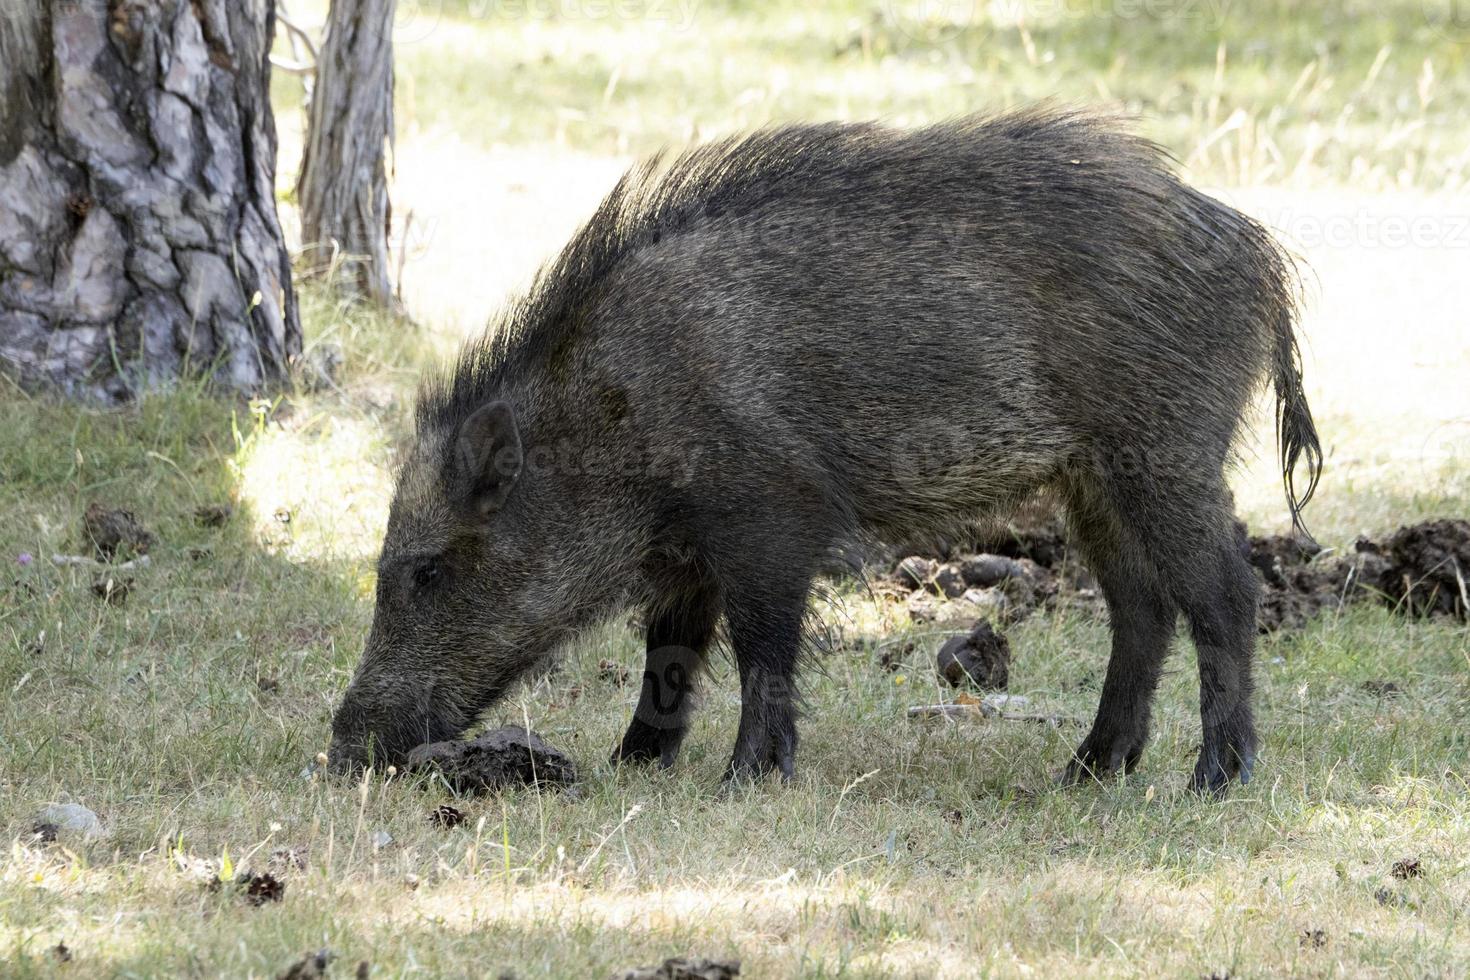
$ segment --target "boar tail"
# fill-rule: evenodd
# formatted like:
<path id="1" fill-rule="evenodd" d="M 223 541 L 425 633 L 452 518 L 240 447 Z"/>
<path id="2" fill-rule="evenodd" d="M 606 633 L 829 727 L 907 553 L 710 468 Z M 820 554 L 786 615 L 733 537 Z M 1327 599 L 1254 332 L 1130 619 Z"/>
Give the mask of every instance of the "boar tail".
<path id="1" fill-rule="evenodd" d="M 1301 517 L 1302 510 L 1313 496 L 1321 476 L 1323 455 L 1313 416 L 1304 391 L 1300 352 L 1294 328 L 1294 310 L 1289 305 L 1276 313 L 1274 328 L 1273 378 L 1276 400 L 1275 413 L 1277 442 L 1283 480 L 1294 529 L 1308 540 L 1313 540 Z M 1297 465 L 1304 460 L 1306 467 L 1306 485 L 1298 492 Z"/>

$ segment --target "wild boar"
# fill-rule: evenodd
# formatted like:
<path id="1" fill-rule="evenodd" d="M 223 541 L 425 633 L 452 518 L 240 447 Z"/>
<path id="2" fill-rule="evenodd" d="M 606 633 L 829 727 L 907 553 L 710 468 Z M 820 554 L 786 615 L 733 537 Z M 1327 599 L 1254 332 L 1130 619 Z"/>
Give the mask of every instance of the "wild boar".
<path id="1" fill-rule="evenodd" d="M 458 735 L 530 669 L 583 630 L 633 606 L 647 619 L 647 666 L 641 698 L 615 758 L 672 764 L 685 734 L 696 672 L 719 629 L 738 663 L 743 706 L 728 775 L 793 774 L 797 739 L 797 677 L 814 580 L 834 559 L 866 541 L 940 534 L 1048 490 L 1065 504 L 1071 532 L 1108 599 L 1114 643 L 1095 724 L 1066 769 L 1071 780 L 1135 766 L 1148 737 L 1150 706 L 1178 613 L 1187 618 L 1198 653 L 1204 737 L 1193 784 L 1211 791 L 1250 777 L 1256 750 L 1250 692 L 1257 584 L 1237 545 L 1224 471 L 1254 392 L 1272 382 L 1288 504 L 1295 524 L 1320 475 L 1321 451 L 1303 388 L 1294 329 L 1297 288 L 1292 262 L 1258 223 L 1181 183 L 1158 148 L 1105 117 L 1047 107 L 902 131 L 871 124 L 790 125 L 726 140 L 634 167 L 503 318 L 422 389 L 379 560 L 375 615 L 362 660 L 333 721 L 334 760 L 399 759 L 417 744 Z M 1309 480 L 1299 493 L 1292 476 L 1304 460 Z"/>

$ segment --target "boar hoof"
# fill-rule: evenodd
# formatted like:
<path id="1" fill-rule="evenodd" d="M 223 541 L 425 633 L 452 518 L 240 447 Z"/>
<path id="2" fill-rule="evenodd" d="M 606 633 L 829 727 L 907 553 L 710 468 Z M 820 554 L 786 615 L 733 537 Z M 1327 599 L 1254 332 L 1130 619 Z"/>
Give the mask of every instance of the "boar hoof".
<path id="1" fill-rule="evenodd" d="M 1248 728 L 1234 733 L 1217 733 L 1206 737 L 1191 782 L 1191 788 L 1202 795 L 1217 797 L 1223 796 L 1232 780 L 1238 777 L 1242 785 L 1247 785 L 1252 777 L 1255 758 L 1254 737 Z"/>
<path id="2" fill-rule="evenodd" d="M 732 788 L 736 786 L 752 784 L 773 772 L 780 772 L 782 783 L 789 782 L 794 776 L 794 753 L 790 751 L 774 751 L 768 756 L 752 756 L 737 749 L 722 780 L 726 787 Z"/>
<path id="3" fill-rule="evenodd" d="M 1103 776 L 1117 773 L 1126 774 L 1134 771 L 1141 756 L 1147 736 L 1140 733 L 1122 733 L 1101 736 L 1094 732 L 1087 737 L 1077 749 L 1058 781 L 1063 785 L 1075 785 L 1088 781 L 1099 781 Z"/>
<path id="4" fill-rule="evenodd" d="M 631 723 L 620 745 L 612 754 L 610 761 L 615 765 L 624 764 L 644 764 L 657 761 L 662 769 L 670 769 L 676 760 L 684 732 L 684 729 L 661 729 L 635 718 Z"/>

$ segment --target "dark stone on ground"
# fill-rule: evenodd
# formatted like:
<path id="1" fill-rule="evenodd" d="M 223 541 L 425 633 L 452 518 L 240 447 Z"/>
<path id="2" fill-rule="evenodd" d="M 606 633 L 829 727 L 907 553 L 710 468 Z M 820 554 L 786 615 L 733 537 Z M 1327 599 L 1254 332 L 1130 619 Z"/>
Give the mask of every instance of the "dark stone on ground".
<path id="1" fill-rule="evenodd" d="M 952 564 L 946 564 L 939 567 L 928 586 L 930 590 L 951 599 L 956 598 L 964 594 L 967 589 L 967 584 L 959 568 Z"/>
<path id="2" fill-rule="evenodd" d="M 1009 578 L 1022 576 L 1024 571 L 1021 565 L 1014 558 L 993 554 L 981 554 L 965 558 L 960 563 L 960 571 L 967 585 L 979 588 L 990 588 Z"/>
<path id="3" fill-rule="evenodd" d="M 1008 684 L 1010 652 L 1008 639 L 993 628 L 989 622 L 981 621 L 968 634 L 952 637 L 943 644 L 937 655 L 936 664 L 939 675 L 954 687 L 973 686 L 983 689 L 1004 690 Z"/>
<path id="4" fill-rule="evenodd" d="M 432 743 L 419 746 L 409 753 L 406 763 L 408 769 L 436 768 L 455 791 L 461 793 L 494 792 L 517 785 L 570 786 L 576 782 L 575 767 L 568 756 L 547 744 L 538 734 L 520 727 L 510 726 L 487 732 L 474 739 Z"/>
<path id="5" fill-rule="evenodd" d="M 893 573 L 893 577 L 903 586 L 910 589 L 917 589 L 923 587 L 931 580 L 938 570 L 938 562 L 932 559 L 916 556 L 909 556 L 899 561 Z"/>

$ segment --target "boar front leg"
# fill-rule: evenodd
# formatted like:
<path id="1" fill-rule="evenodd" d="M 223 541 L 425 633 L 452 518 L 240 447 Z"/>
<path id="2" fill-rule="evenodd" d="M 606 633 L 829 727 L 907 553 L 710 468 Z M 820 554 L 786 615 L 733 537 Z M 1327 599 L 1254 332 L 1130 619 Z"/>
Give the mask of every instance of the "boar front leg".
<path id="1" fill-rule="evenodd" d="M 672 767 L 688 728 L 688 719 L 694 705 L 698 676 L 704 666 L 706 650 L 713 636 L 719 613 L 717 601 L 711 592 L 682 598 L 670 608 L 650 614 L 646 640 L 646 662 L 639 701 L 624 738 L 612 757 L 613 763 L 658 761 L 662 768 Z"/>

